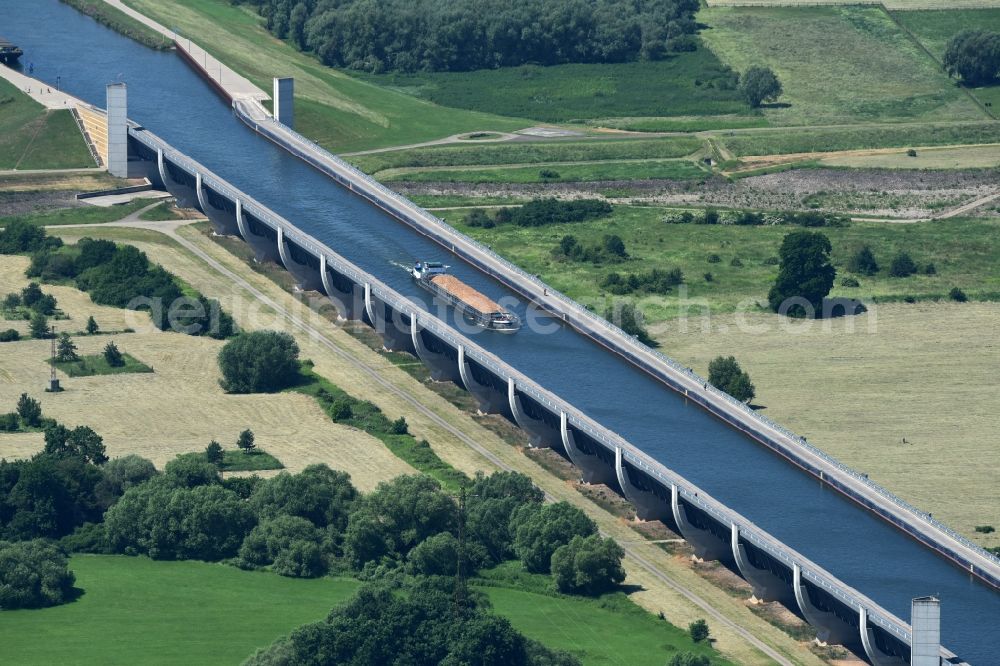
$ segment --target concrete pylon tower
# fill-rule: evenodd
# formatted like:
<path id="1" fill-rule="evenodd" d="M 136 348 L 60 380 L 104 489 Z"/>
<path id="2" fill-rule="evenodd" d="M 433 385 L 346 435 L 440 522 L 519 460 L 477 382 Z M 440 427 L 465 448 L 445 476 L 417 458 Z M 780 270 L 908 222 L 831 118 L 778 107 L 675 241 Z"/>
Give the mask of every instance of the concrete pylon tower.
<path id="1" fill-rule="evenodd" d="M 294 88 L 294 78 L 286 77 L 284 78 L 273 78 L 273 100 L 274 118 L 279 122 L 290 128 L 294 128 L 293 98 Z"/>
<path id="2" fill-rule="evenodd" d="M 911 606 L 911 623 L 912 633 L 910 666 L 940 666 L 940 602 L 938 598 L 932 596 L 913 598 Z"/>
<path id="3" fill-rule="evenodd" d="M 127 111 L 127 87 L 125 83 L 113 83 L 106 86 L 107 130 L 107 167 L 110 174 L 117 177 L 124 178 L 128 176 Z"/>

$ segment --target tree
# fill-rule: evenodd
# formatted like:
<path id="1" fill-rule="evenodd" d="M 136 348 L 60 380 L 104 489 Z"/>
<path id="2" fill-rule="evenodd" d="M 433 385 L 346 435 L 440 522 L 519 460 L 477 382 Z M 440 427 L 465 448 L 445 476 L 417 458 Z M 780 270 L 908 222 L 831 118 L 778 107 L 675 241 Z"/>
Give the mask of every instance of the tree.
<path id="1" fill-rule="evenodd" d="M 871 249 L 867 244 L 859 249 L 851 259 L 848 266 L 848 270 L 854 273 L 870 276 L 877 274 L 880 268 Z"/>
<path id="2" fill-rule="evenodd" d="M 103 352 L 104 359 L 110 367 L 121 367 L 125 365 L 125 360 L 123 355 L 114 342 L 115 341 L 109 341 L 106 345 Z"/>
<path id="3" fill-rule="evenodd" d="M 436 480 L 425 475 L 399 476 L 388 482 L 381 483 L 375 491 L 361 499 L 350 516 L 344 539 L 345 549 L 352 565 L 360 570 L 366 563 L 386 560 L 400 562 L 418 544 L 433 535 L 457 530 L 458 509 L 452 498 L 445 494 Z"/>
<path id="4" fill-rule="evenodd" d="M 627 334 L 635 337 L 644 344 L 651 347 L 655 347 L 659 344 L 650 336 L 644 325 L 644 317 L 642 311 L 632 303 L 626 302 L 619 302 L 613 306 L 609 306 L 605 313 L 605 319 L 615 324 Z"/>
<path id="5" fill-rule="evenodd" d="M 219 480 L 219 471 L 217 467 L 196 454 L 183 454 L 177 456 L 166 464 L 164 470 L 164 476 L 165 482 L 178 487 L 192 488 L 199 486 L 218 484 Z"/>
<path id="6" fill-rule="evenodd" d="M 298 359 L 299 347 L 288 333 L 269 331 L 255 331 L 241 334 L 226 344 L 219 353 L 218 361 L 223 377 L 221 384 L 228 393 L 274 392 L 288 386 L 296 381 L 299 371 Z"/>
<path id="7" fill-rule="evenodd" d="M 95 465 L 102 465 L 108 461 L 103 440 L 94 430 L 86 426 L 77 426 L 71 430 L 60 424 L 55 424 L 46 428 L 44 435 L 44 452 L 55 457 L 71 456 L 80 458 Z"/>
<path id="8" fill-rule="evenodd" d="M 106 483 L 113 495 L 118 498 L 128 489 L 143 483 L 156 476 L 158 473 L 153 463 L 149 460 L 134 454 L 130 454 L 125 456 L 112 459 L 103 465 L 103 470 Z"/>
<path id="9" fill-rule="evenodd" d="M 35 312 L 30 320 L 29 329 L 31 336 L 36 339 L 47 339 L 51 337 L 51 333 L 47 317 L 43 314 L 39 312 Z"/>
<path id="10" fill-rule="evenodd" d="M 782 94 L 782 86 L 777 76 L 771 68 L 760 66 L 750 66 L 740 78 L 740 91 L 747 102 L 751 107 L 758 108 L 762 103 L 776 100 Z"/>
<path id="11" fill-rule="evenodd" d="M 786 235 L 779 250 L 780 261 L 778 277 L 768 296 L 770 307 L 776 312 L 790 316 L 806 316 L 808 304 L 814 313 L 822 311 L 822 302 L 833 287 L 836 272 L 830 261 L 831 244 L 828 238 L 820 232 L 797 231 Z"/>
<path id="12" fill-rule="evenodd" d="M 21 292 L 21 301 L 26 307 L 33 308 L 44 296 L 44 295 L 39 285 L 34 282 L 30 282 Z"/>
<path id="13" fill-rule="evenodd" d="M 917 267 L 915 263 L 909 255 L 905 252 L 899 252 L 893 258 L 890 265 L 889 274 L 892 277 L 904 278 L 916 273 Z"/>
<path id="14" fill-rule="evenodd" d="M 239 550 L 239 565 L 246 567 L 259 567 L 275 564 L 279 574 L 294 577 L 315 577 L 323 574 L 327 568 L 321 548 L 322 534 L 309 520 L 295 516 L 281 515 L 259 523 L 245 538 Z M 277 566 L 280 561 L 283 566 Z"/>
<path id="15" fill-rule="evenodd" d="M 708 639 L 710 632 L 708 625 L 704 619 L 697 619 L 689 625 L 689 633 L 693 641 L 697 643 Z"/>
<path id="16" fill-rule="evenodd" d="M 31 427 L 39 427 L 41 423 L 42 409 L 40 403 L 26 394 L 22 393 L 17 403 L 16 410 L 18 415 L 26 426 Z"/>
<path id="17" fill-rule="evenodd" d="M 469 490 L 466 515 L 466 531 L 470 538 L 481 544 L 493 561 L 499 563 L 514 556 L 513 536 L 509 526 L 512 513 L 524 504 L 540 505 L 544 498 L 544 493 L 534 485 L 528 476 L 514 472 L 496 472 L 489 476 L 478 474 Z"/>
<path id="18" fill-rule="evenodd" d="M 56 360 L 60 362 L 70 362 L 80 360 L 77 351 L 77 347 L 73 342 L 68 333 L 64 332 L 60 334 L 57 346 Z"/>
<path id="19" fill-rule="evenodd" d="M 448 532 L 442 533 L 428 537 L 409 552 L 407 569 L 410 574 L 420 575 L 451 576 L 456 572 L 459 554 L 459 543 L 455 536 Z"/>
<path id="20" fill-rule="evenodd" d="M 709 363 L 709 383 L 734 397 L 742 402 L 747 402 L 755 398 L 755 388 L 751 382 L 748 374 L 743 371 L 736 359 L 732 356 L 726 357 L 718 356 Z"/>
<path id="21" fill-rule="evenodd" d="M 93 316 L 89 316 L 85 328 L 87 334 L 92 335 L 99 333 L 99 327 L 96 321 Z"/>
<path id="22" fill-rule="evenodd" d="M 949 292 L 949 298 L 954 301 L 962 303 L 967 302 L 968 298 L 964 291 L 957 287 L 953 287 Z"/>
<path id="23" fill-rule="evenodd" d="M 302 472 L 293 475 L 285 472 L 260 482 L 251 494 L 250 505 L 258 517 L 264 519 L 282 515 L 297 516 L 308 520 L 316 526 L 324 528 L 329 527 L 339 534 L 347 527 L 348 517 L 358 497 L 358 493 L 346 472 L 332 470 L 324 464 L 314 464 L 306 467 Z"/>
<path id="24" fill-rule="evenodd" d="M 256 447 L 255 438 L 254 434 L 251 430 L 247 429 L 241 432 L 237 440 L 237 447 L 243 451 L 243 453 L 248 455 L 252 453 Z"/>
<path id="25" fill-rule="evenodd" d="M 576 536 L 587 537 L 597 532 L 596 524 L 578 508 L 565 502 L 540 506 L 533 504 L 524 505 L 515 511 L 511 518 L 511 528 L 515 535 L 514 544 L 515 552 L 528 571 L 535 573 L 549 573 L 551 566 L 552 555 L 560 547 L 569 543 Z"/>
<path id="26" fill-rule="evenodd" d="M 223 462 L 224 456 L 224 452 L 222 446 L 217 441 L 213 440 L 206 447 L 205 455 L 207 462 L 217 465 Z"/>
<path id="27" fill-rule="evenodd" d="M 611 538 L 603 539 L 599 535 L 595 534 L 588 537 L 575 536 L 569 543 L 559 548 L 552 554 L 551 566 L 557 587 L 561 592 L 597 595 L 613 589 L 625 579 L 625 573 L 620 561 L 624 556 L 624 550 Z"/>
<path id="28" fill-rule="evenodd" d="M 963 30 L 952 37 L 948 42 L 943 59 L 944 68 L 952 75 L 960 77 L 964 83 L 970 86 L 986 85 L 995 81 L 1000 73 L 1000 34 L 985 30 Z"/>
<path id="29" fill-rule="evenodd" d="M 75 576 L 68 568 L 68 560 L 56 547 L 40 539 L 15 543 L 0 541 L 0 610 L 9 610 L 21 608 L 39 608 L 57 605 L 70 600 L 73 595 Z"/>
<path id="30" fill-rule="evenodd" d="M 109 546 L 113 552 L 129 554 L 145 554 L 154 559 L 196 559 L 215 561 L 234 556 L 256 522 L 251 510 L 239 496 L 218 484 L 200 485 L 193 488 L 175 487 L 165 475 L 130 489 L 106 513 L 104 522 Z"/>

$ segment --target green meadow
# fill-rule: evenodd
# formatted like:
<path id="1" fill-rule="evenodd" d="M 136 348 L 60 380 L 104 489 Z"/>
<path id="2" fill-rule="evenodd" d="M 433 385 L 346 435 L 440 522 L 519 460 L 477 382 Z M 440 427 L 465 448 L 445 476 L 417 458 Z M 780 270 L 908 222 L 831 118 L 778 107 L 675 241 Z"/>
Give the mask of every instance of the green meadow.
<path id="1" fill-rule="evenodd" d="M 0 170 L 15 169 L 27 170 L 38 169 L 96 167 L 85 142 L 69 110 L 47 110 L 5 79 L 0 78 Z"/>

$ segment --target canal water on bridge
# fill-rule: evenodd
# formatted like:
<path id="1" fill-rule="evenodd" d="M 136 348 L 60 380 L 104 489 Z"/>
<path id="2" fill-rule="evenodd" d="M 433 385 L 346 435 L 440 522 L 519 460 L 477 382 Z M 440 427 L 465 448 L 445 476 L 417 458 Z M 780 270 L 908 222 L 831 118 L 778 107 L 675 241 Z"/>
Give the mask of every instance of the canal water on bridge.
<path id="1" fill-rule="evenodd" d="M 572 330 L 560 328 L 546 336 L 526 328 L 516 335 L 475 334 L 475 341 L 582 410 L 905 620 L 909 619 L 909 599 L 932 593 L 941 596 L 943 643 L 973 663 L 996 663 L 996 646 L 1000 644 L 1000 596 L 902 534 L 729 427 Z M 24 48 L 23 64 L 34 63 L 34 75 L 103 108 L 105 83 L 121 80 L 128 84 L 129 116 L 403 294 L 425 304 L 430 300 L 399 267 L 418 259 L 450 260 L 454 274 L 495 298 L 503 297 L 523 314 L 524 306 L 508 290 L 445 252 L 440 247 L 371 206 L 243 126 L 221 99 L 176 55 L 151 51 L 105 28 L 55 0 L 5 0 L 0 13 L 5 36 Z"/>

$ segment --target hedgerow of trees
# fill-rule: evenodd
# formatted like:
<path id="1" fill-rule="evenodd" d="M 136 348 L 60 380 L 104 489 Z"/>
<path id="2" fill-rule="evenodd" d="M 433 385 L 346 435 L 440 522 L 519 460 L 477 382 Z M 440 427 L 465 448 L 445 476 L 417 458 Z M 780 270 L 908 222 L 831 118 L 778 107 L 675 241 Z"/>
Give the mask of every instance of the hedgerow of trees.
<path id="1" fill-rule="evenodd" d="M 429 0 L 387 0 L 380 2 L 358 0 L 242 0 L 255 7 L 264 18 L 267 29 L 280 38 L 289 40 L 302 50 L 311 51 L 326 65 L 376 72 L 464 71 L 526 64 L 603 63 L 661 59 L 673 51 L 687 51 L 697 49 L 695 15 L 697 0 L 597 0 L 588 3 L 569 0 L 523 0 L 514 4 L 497 0 L 457 0 L 445 3 Z"/>

